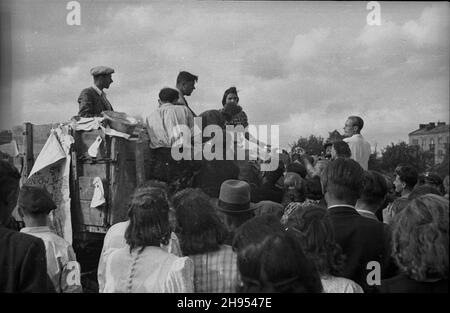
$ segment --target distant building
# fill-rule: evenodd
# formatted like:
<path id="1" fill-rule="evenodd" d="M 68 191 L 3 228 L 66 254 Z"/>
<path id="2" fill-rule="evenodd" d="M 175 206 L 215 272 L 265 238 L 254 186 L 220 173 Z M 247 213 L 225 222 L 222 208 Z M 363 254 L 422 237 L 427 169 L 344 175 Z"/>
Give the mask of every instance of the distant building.
<path id="1" fill-rule="evenodd" d="M 438 123 L 431 122 L 427 124 L 419 124 L 419 129 L 416 130 L 408 134 L 409 140 L 409 145 L 415 145 L 420 147 L 424 151 L 432 151 L 434 155 L 434 163 L 437 164 L 441 163 L 443 161 L 445 154 L 449 147 L 449 141 L 450 125 L 448 125 L 444 122 L 436 122 Z"/>

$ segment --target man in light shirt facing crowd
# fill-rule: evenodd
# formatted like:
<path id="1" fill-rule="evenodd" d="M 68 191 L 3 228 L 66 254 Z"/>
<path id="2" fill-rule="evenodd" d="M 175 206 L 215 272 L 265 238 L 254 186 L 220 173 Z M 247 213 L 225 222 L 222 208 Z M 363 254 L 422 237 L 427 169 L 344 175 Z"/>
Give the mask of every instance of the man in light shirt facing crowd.
<path id="1" fill-rule="evenodd" d="M 361 131 L 364 125 L 363 119 L 358 116 L 349 116 L 344 126 L 344 130 L 346 138 L 342 140 L 349 145 L 351 152 L 351 158 L 360 164 L 364 170 L 368 170 L 368 163 L 371 152 L 371 148 L 370 145 L 364 138 L 361 134 Z"/>

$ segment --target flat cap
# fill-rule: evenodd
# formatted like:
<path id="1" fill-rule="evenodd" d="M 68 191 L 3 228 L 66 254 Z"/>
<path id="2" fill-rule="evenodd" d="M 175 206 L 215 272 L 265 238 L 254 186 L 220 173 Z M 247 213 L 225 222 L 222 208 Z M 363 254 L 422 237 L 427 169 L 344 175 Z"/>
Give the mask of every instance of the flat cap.
<path id="1" fill-rule="evenodd" d="M 106 66 L 99 66 L 92 68 L 90 71 L 91 75 L 95 76 L 102 75 L 107 75 L 111 74 L 115 72 L 114 69 L 111 68 Z"/>
<path id="2" fill-rule="evenodd" d="M 37 186 L 25 185 L 20 189 L 18 200 L 19 207 L 28 212 L 34 214 L 40 213 L 47 214 L 53 210 L 57 208 L 50 194 L 46 189 Z"/>

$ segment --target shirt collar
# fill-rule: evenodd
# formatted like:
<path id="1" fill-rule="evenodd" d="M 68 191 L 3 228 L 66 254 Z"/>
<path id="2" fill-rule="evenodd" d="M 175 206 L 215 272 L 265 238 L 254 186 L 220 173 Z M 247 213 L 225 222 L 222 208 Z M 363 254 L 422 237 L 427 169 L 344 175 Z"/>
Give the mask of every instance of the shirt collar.
<path id="1" fill-rule="evenodd" d="M 362 209 L 357 209 L 357 212 L 369 214 L 375 216 L 376 216 L 374 213 L 368 210 Z"/>
<path id="2" fill-rule="evenodd" d="M 20 230 L 21 232 L 26 233 L 36 233 L 51 232 L 51 228 L 50 230 L 49 226 L 41 226 L 37 227 L 25 227 Z"/>
<path id="3" fill-rule="evenodd" d="M 355 209 L 355 206 L 344 204 L 340 204 L 336 205 L 328 206 L 328 210 L 329 209 L 337 207 L 348 207 L 354 209 Z"/>
<path id="4" fill-rule="evenodd" d="M 101 90 L 94 84 L 92 87 L 101 97 L 102 93 L 105 94 L 102 90 Z"/>

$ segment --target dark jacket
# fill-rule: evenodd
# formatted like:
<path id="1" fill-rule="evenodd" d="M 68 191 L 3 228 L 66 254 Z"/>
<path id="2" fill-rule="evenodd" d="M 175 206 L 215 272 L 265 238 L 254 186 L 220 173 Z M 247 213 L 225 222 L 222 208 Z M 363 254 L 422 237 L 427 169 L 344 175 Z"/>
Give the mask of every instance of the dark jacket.
<path id="1" fill-rule="evenodd" d="M 194 187 L 200 188 L 207 194 L 211 197 L 215 198 L 219 198 L 220 189 L 223 182 L 229 179 L 238 179 L 239 173 L 239 168 L 235 165 L 233 161 L 227 160 L 201 160 L 201 167 L 199 171 L 196 175 L 194 179 Z"/>
<path id="2" fill-rule="evenodd" d="M 0 293 L 11 292 L 18 293 L 55 292 L 54 288 L 47 274 L 46 253 L 43 241 L 39 238 L 2 227 L 0 225 Z"/>
<path id="3" fill-rule="evenodd" d="M 431 282 L 420 282 L 412 279 L 407 275 L 403 273 L 390 279 L 384 280 L 381 281 L 381 285 L 379 288 L 379 292 L 384 293 L 448 293 L 448 279 Z"/>
<path id="4" fill-rule="evenodd" d="M 367 276 L 374 268 L 366 268 L 369 262 L 374 261 L 379 262 L 381 271 L 381 278 L 388 278 L 395 275 L 396 268 L 390 255 L 391 232 L 387 225 L 376 220 L 364 217 L 357 213 L 355 209 L 343 206 L 328 209 L 335 232 L 336 241 L 342 248 L 346 258 L 342 276 L 352 280 L 361 285 L 366 291 L 370 289 L 366 282 Z"/>
<path id="5" fill-rule="evenodd" d="M 81 117 L 101 117 L 102 111 L 113 110 L 111 105 L 101 97 L 93 87 L 90 87 L 82 90 L 80 95 L 78 98 L 79 107 L 79 111 L 78 115 Z"/>

